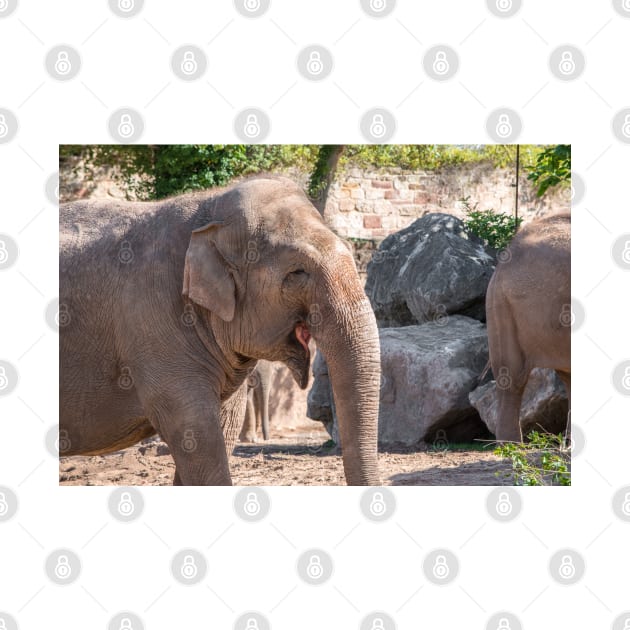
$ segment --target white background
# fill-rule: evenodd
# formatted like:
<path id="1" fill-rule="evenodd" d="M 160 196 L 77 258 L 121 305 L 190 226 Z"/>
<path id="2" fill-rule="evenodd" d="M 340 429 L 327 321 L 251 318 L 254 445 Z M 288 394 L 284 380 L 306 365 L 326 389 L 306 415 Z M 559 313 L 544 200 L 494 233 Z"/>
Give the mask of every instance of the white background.
<path id="1" fill-rule="evenodd" d="M 497 18 L 481 0 L 399 0 L 393 14 L 379 20 L 365 15 L 358 2 L 273 0 L 265 16 L 247 20 L 228 2 L 146 2 L 141 14 L 125 20 L 113 15 L 106 2 L 20 0 L 17 10 L 0 21 L 0 107 L 12 110 L 20 122 L 16 138 L 0 147 L 0 231 L 17 239 L 21 255 L 13 268 L 1 272 L 0 355 L 19 369 L 19 386 L 0 402 L 0 485 L 12 487 L 21 501 L 15 518 L 0 524 L 0 609 L 13 614 L 22 630 L 56 627 L 67 629 L 103 628 L 120 609 L 136 611 L 148 629 L 230 628 L 241 612 L 259 609 L 275 628 L 358 628 L 361 619 L 374 609 L 389 612 L 400 628 L 483 628 L 497 610 L 513 611 L 526 629 L 607 628 L 629 605 L 630 525 L 615 517 L 611 504 L 614 491 L 630 482 L 628 400 L 617 392 L 610 379 L 615 365 L 629 357 L 627 326 L 630 297 L 627 273 L 614 264 L 610 251 L 615 238 L 628 231 L 629 146 L 616 139 L 610 124 L 615 113 L 630 105 L 630 19 L 618 15 L 609 1 L 527 1 L 513 18 Z M 352 488 L 272 488 L 270 516 L 257 525 L 241 521 L 231 508 L 235 489 L 145 488 L 143 517 L 126 525 L 111 518 L 106 505 L 111 488 L 58 488 L 58 464 L 43 445 L 46 431 L 58 422 L 58 336 L 44 321 L 45 306 L 58 295 L 57 210 L 44 193 L 46 180 L 57 171 L 59 143 L 109 143 L 107 117 L 122 105 L 139 110 L 145 121 L 142 143 L 234 143 L 233 119 L 243 107 L 260 107 L 271 117 L 270 143 L 363 142 L 358 123 L 362 112 L 377 106 L 391 110 L 397 121 L 396 143 L 489 143 L 484 121 L 493 109 L 504 106 L 517 110 L 524 124 L 519 143 L 572 143 L 574 169 L 586 182 L 586 193 L 573 212 L 573 295 L 585 306 L 586 322 L 573 336 L 573 422 L 586 433 L 586 445 L 574 462 L 573 487 L 520 489 L 524 509 L 515 521 L 499 524 L 486 513 L 487 488 L 394 488 L 398 509 L 391 519 L 378 525 L 365 520 L 359 509 L 361 490 Z M 313 588 L 299 581 L 294 566 L 301 549 L 326 548 L 334 558 L 335 573 L 328 584 Z M 169 560 L 182 547 L 200 548 L 208 559 L 208 577 L 198 586 L 184 587 L 172 579 Z M 84 569 L 78 582 L 63 588 L 50 583 L 43 569 L 47 553 L 60 546 L 80 553 Z M 422 557 L 435 547 L 447 547 L 457 554 L 461 569 L 456 582 L 441 588 L 427 582 L 421 570 Z M 295 59 L 301 48 L 314 42 L 330 48 L 336 64 L 331 76 L 319 83 L 306 82 L 297 72 Z M 70 82 L 55 82 L 44 69 L 45 52 L 58 43 L 70 43 L 82 53 L 82 71 Z M 429 79 L 422 69 L 423 51 L 440 42 L 454 47 L 461 61 L 457 76 L 443 84 Z M 206 52 L 209 66 L 203 79 L 186 84 L 172 74 L 170 54 L 184 43 L 194 43 Z M 574 586 L 560 586 L 549 576 L 548 559 L 561 546 L 578 550 L 586 560 L 586 576 Z M 576 81 L 560 82 L 548 69 L 551 50 L 568 42 L 585 54 L 586 70 Z"/>

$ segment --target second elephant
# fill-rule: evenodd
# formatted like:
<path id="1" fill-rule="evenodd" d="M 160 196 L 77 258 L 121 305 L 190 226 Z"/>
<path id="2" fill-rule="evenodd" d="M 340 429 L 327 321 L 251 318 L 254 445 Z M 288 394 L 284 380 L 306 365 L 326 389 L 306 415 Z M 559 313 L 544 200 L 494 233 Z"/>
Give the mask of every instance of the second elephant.
<path id="1" fill-rule="evenodd" d="M 273 363 L 261 359 L 254 370 L 247 379 L 248 397 L 244 423 L 240 435 L 240 441 L 253 442 L 258 442 L 257 431 L 261 427 L 264 441 L 269 439 L 269 400 L 271 385 L 275 370 Z"/>

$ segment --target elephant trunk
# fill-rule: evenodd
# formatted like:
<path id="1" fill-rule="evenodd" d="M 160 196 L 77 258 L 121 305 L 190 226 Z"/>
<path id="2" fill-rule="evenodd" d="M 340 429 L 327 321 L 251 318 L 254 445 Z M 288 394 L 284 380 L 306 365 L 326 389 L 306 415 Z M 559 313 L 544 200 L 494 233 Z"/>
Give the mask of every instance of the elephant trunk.
<path id="1" fill-rule="evenodd" d="M 318 306 L 321 321 L 312 324 L 312 333 L 328 365 L 328 371 L 336 408 L 345 474 L 348 485 L 376 485 L 380 484 L 377 462 L 378 419 L 380 383 L 380 347 L 378 331 L 371 305 L 362 290 L 354 267 L 342 281 L 329 282 L 326 298 L 325 307 Z M 310 319 L 315 320 L 311 309 Z"/>

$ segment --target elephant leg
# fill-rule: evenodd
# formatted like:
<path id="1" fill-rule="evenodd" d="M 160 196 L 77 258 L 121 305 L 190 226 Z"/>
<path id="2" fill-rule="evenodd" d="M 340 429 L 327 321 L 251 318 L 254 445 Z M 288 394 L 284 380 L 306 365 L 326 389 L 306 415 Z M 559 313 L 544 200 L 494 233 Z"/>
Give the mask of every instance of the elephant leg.
<path id="1" fill-rule="evenodd" d="M 520 423 L 520 409 L 524 386 L 511 386 L 508 388 L 502 389 L 497 386 L 498 404 L 498 414 L 496 430 L 496 437 L 497 441 L 502 441 L 521 442 L 523 438 Z"/>
<path id="2" fill-rule="evenodd" d="M 250 390 L 246 398 L 244 415 L 244 419 L 239 437 L 240 441 L 249 442 L 256 442 L 256 418 L 253 397 L 253 390 Z"/>
<path id="3" fill-rule="evenodd" d="M 259 411 L 261 419 L 262 431 L 264 440 L 269 440 L 269 406 L 270 384 L 263 382 L 260 388 L 260 404 Z"/>
<path id="4" fill-rule="evenodd" d="M 228 456 L 232 454 L 237 437 L 243 423 L 243 419 L 247 416 L 246 409 L 249 405 L 250 399 L 248 392 L 247 382 L 244 382 L 238 390 L 233 393 L 231 397 L 222 403 L 220 413 L 220 421 Z"/>
<path id="5" fill-rule="evenodd" d="M 568 409 L 567 422 L 565 430 L 565 440 L 570 443 L 571 437 L 571 376 L 570 372 L 564 372 L 556 370 L 559 377 L 562 381 L 565 387 L 567 393 L 568 399 Z"/>
<path id="6" fill-rule="evenodd" d="M 175 405 L 169 409 L 169 418 L 158 418 L 163 436 L 168 445 L 176 465 L 176 472 L 173 481 L 174 485 L 232 485 L 225 442 L 220 423 L 220 413 L 207 404 L 190 403 Z"/>

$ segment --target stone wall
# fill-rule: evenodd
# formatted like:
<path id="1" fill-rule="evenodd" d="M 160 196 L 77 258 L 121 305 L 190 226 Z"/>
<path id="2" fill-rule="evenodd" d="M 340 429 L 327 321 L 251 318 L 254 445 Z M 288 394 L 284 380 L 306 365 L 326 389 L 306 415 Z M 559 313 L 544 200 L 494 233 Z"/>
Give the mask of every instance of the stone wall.
<path id="1" fill-rule="evenodd" d="M 337 174 L 336 180 L 331 188 L 324 215 L 329 225 L 340 235 L 349 238 L 373 239 L 380 240 L 390 234 L 406 227 L 416 219 L 432 212 L 445 212 L 463 218 L 464 212 L 460 199 L 467 197 L 472 205 L 478 203 L 479 210 L 492 209 L 498 212 L 514 213 L 514 169 L 498 169 L 488 163 L 458 165 L 434 171 L 404 171 L 398 168 L 372 169 L 350 168 Z M 543 199 L 539 199 L 532 184 L 527 179 L 524 172 L 519 179 L 519 213 L 526 221 L 538 216 L 570 207 L 569 189 L 549 191 Z"/>

